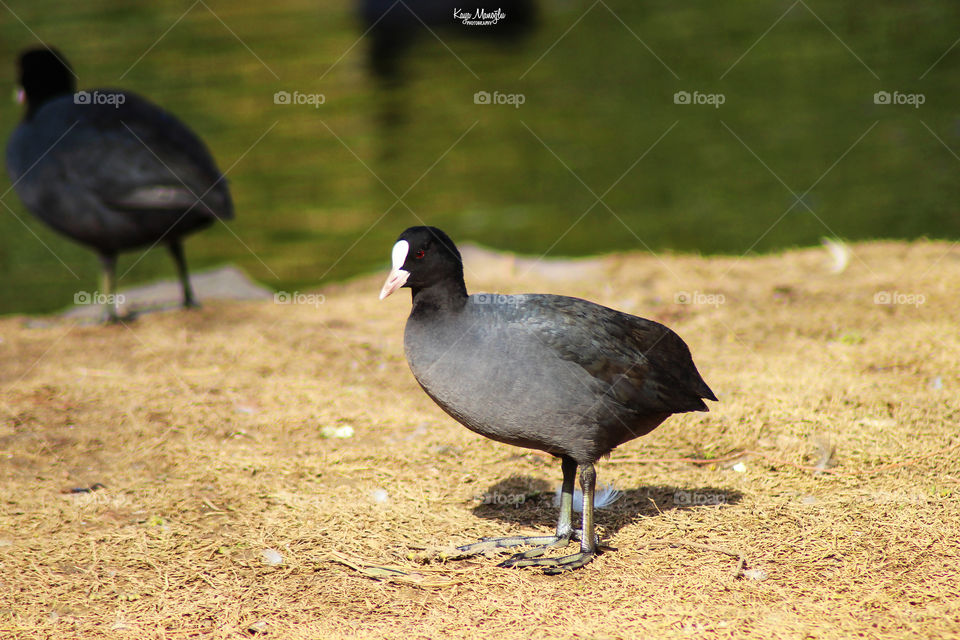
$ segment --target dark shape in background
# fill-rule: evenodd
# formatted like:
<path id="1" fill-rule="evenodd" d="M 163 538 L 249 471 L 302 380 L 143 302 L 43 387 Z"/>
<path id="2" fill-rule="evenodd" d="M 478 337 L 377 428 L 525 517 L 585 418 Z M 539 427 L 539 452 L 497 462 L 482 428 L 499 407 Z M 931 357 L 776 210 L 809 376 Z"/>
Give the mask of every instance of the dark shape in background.
<path id="1" fill-rule="evenodd" d="M 453 36 L 483 39 L 499 44 L 506 44 L 528 35 L 536 25 L 537 9 L 534 0 L 498 0 L 482 7 L 457 0 L 360 0 L 359 9 L 364 31 L 368 33 L 368 58 L 371 71 L 380 81 L 399 82 L 402 78 L 402 64 L 405 53 L 418 37 L 429 36 L 429 30 L 442 38 Z M 455 11 L 475 12 L 479 8 L 489 11 L 502 10 L 506 18 L 489 25 L 466 25 L 455 17 Z"/>

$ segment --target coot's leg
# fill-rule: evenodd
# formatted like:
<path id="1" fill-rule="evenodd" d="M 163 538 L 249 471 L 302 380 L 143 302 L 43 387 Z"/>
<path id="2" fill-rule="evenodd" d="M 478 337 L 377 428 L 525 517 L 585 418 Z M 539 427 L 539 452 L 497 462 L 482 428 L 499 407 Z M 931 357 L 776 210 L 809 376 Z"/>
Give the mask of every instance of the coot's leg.
<path id="1" fill-rule="evenodd" d="M 533 566 L 542 567 L 545 573 L 551 575 L 583 567 L 593 559 L 599 552 L 596 538 L 593 514 L 596 473 L 592 463 L 581 466 L 580 473 L 580 478 L 583 495 L 583 519 L 581 541 L 581 552 L 556 558 L 523 557 L 521 553 L 505 561 L 501 566 L 520 567 Z"/>
<path id="2" fill-rule="evenodd" d="M 572 529 L 572 512 L 573 490 L 576 477 L 577 463 L 571 458 L 564 456 L 562 460 L 563 482 L 561 496 L 560 512 L 555 536 L 518 536 L 499 538 L 484 538 L 479 542 L 457 548 L 457 554 L 452 558 L 462 558 L 493 551 L 501 550 L 519 546 L 532 546 L 533 548 L 512 557 L 505 562 L 510 562 L 517 558 L 531 558 L 540 556 L 551 548 L 567 545 L 574 533 Z"/>
<path id="3" fill-rule="evenodd" d="M 563 482 L 561 492 L 561 501 L 560 510 L 556 533 L 558 538 L 563 537 L 570 538 L 573 532 L 572 527 L 573 499 L 574 485 L 576 481 L 577 465 L 575 461 L 570 457 L 564 456 L 562 459 Z"/>
<path id="4" fill-rule="evenodd" d="M 181 240 L 175 239 L 169 243 L 169 250 L 176 264 L 177 269 L 183 292 L 183 306 L 186 308 L 196 308 L 200 306 L 196 300 L 190 283 L 188 270 Z"/>
<path id="5" fill-rule="evenodd" d="M 110 253 L 104 252 L 99 254 L 102 267 L 101 282 L 101 293 L 104 297 L 103 314 L 103 320 L 107 323 L 114 323 L 119 322 L 118 303 L 116 280 L 116 262 L 117 258 L 115 253 Z"/>

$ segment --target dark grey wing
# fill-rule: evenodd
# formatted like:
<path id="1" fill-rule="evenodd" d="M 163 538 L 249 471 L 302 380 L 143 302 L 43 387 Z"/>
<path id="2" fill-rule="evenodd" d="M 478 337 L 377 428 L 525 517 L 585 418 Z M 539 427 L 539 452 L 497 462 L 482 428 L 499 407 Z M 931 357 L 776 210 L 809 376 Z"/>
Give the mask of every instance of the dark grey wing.
<path id="1" fill-rule="evenodd" d="M 202 141 L 172 115 L 131 93 L 100 90 L 87 93 L 110 101 L 76 104 L 71 94 L 50 101 L 15 129 L 7 148 L 7 167 L 17 192 L 27 209 L 58 231 L 101 252 L 116 252 L 177 238 L 212 224 L 217 219 L 232 219 L 233 207 L 227 185 Z"/>
<path id="2" fill-rule="evenodd" d="M 561 358 L 581 366 L 596 382 L 605 395 L 628 409 L 641 409 L 646 412 L 672 413 L 709 410 L 702 399 L 716 400 L 715 396 L 701 377 L 693 361 L 688 347 L 678 335 L 664 325 L 601 306 L 581 299 L 560 296 L 528 295 L 517 307 L 517 320 L 534 329 L 538 339 Z"/>
<path id="3" fill-rule="evenodd" d="M 104 89 L 97 92 L 104 95 L 123 95 L 123 104 L 76 105 L 75 111 L 82 118 L 75 137 L 70 140 L 69 157 L 64 154 L 64 162 L 80 163 L 87 168 L 76 175 L 110 208 L 126 211 L 189 211 L 191 215 L 229 219 L 233 217 L 233 208 L 227 184 L 204 143 L 190 129 L 171 114 L 132 93 Z"/>

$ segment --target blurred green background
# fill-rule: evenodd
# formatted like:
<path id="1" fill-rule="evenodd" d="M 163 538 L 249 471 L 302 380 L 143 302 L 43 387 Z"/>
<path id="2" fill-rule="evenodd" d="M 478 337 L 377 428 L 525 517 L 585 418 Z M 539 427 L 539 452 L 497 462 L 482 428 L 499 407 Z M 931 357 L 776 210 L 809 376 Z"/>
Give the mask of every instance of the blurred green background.
<path id="1" fill-rule="evenodd" d="M 272 288 L 296 290 L 386 267 L 392 241 L 405 227 L 423 222 L 444 228 L 457 240 L 553 257 L 636 250 L 742 254 L 818 243 L 820 238 L 960 238 L 960 123 L 959 119 L 960 5 L 954 2 L 700 2 L 567 0 L 540 4 L 536 27 L 525 37 L 505 42 L 423 33 L 399 62 L 401 81 L 380 83 L 369 72 L 358 9 L 348 1 L 277 0 L 267 3 L 90 0 L 81 4 L 32 0 L 0 6 L 0 96 L 13 94 L 15 55 L 40 39 L 63 50 L 79 77 L 79 88 L 113 86 L 137 91 L 176 114 L 204 138 L 232 186 L 238 216 L 233 223 L 196 234 L 186 244 L 192 270 L 232 261 Z M 48 311 L 68 306 L 76 290 L 93 290 L 99 265 L 93 253 L 55 234 L 26 212 L 12 190 L 0 211 L 0 313 Z M 122 278 L 121 286 L 174 275 L 172 264 L 163 248 L 153 250 Z M 276 91 L 324 94 L 322 106 L 274 104 Z M 474 104 L 476 91 L 524 94 L 522 106 Z M 922 106 L 875 104 L 877 91 L 923 94 Z M 12 99 L 0 105 L 0 139 L 6 140 L 22 113 Z M 724 95 L 721 107 L 674 103 L 679 91 Z M 122 255 L 121 274 L 138 256 Z M 11 186 L 3 173 L 0 194 Z"/>

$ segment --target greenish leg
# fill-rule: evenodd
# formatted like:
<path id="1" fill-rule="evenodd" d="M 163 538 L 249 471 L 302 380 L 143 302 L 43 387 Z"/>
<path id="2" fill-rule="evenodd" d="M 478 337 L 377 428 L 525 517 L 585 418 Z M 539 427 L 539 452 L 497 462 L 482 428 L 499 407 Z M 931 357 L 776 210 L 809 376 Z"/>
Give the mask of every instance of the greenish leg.
<path id="1" fill-rule="evenodd" d="M 101 284 L 101 294 L 105 296 L 104 310 L 104 322 L 110 324 L 120 322 L 118 307 L 116 272 L 116 263 L 117 259 L 115 253 L 101 253 L 99 257 L 102 265 Z"/>
<path id="2" fill-rule="evenodd" d="M 567 545 L 575 533 L 572 529 L 572 511 L 573 491 L 577 468 L 576 461 L 565 456 L 562 460 L 563 482 L 559 517 L 555 536 L 517 536 L 498 538 L 484 538 L 479 542 L 457 548 L 458 554 L 453 558 L 462 558 L 489 552 L 499 551 L 519 546 L 529 546 L 533 548 L 513 556 L 500 566 L 513 566 L 507 563 L 523 558 L 532 558 L 541 556 L 549 549 Z"/>
<path id="3" fill-rule="evenodd" d="M 183 304 L 184 308 L 198 308 L 200 305 L 195 298 L 189 278 L 189 274 L 181 240 L 177 239 L 170 242 L 169 246 L 169 250 L 175 262 L 183 293 Z"/>
<path id="4" fill-rule="evenodd" d="M 579 553 L 553 558 L 530 557 L 519 553 L 506 561 L 500 566 L 519 567 L 535 566 L 543 568 L 544 573 L 552 575 L 581 568 L 590 562 L 599 552 L 595 534 L 594 513 L 594 496 L 596 480 L 596 473 L 593 464 L 582 465 L 580 472 L 580 478 L 583 495 L 583 514 L 582 527 L 580 539 L 581 549 Z"/>

